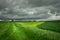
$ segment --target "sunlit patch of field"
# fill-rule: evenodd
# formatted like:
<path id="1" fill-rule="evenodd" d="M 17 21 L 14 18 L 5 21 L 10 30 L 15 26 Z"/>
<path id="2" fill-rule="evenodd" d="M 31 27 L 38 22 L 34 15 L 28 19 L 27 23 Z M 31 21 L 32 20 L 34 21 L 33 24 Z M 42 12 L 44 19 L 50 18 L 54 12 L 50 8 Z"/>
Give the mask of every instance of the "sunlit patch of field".
<path id="1" fill-rule="evenodd" d="M 29 22 L 24 21 L 26 22 L 16 22 L 16 24 L 19 24 L 23 26 L 24 27 L 37 27 L 35 26 L 40 25 L 44 23 L 45 22 L 35 21 L 37 22 L 32 21 L 32 22 L 27 21 Z"/>

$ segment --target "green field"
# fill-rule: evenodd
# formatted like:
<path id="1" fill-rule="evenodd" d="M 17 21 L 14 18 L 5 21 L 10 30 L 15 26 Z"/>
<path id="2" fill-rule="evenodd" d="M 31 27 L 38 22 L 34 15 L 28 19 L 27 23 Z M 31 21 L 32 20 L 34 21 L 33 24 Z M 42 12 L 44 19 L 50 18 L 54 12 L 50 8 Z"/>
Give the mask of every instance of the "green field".
<path id="1" fill-rule="evenodd" d="M 15 22 L 4 21 L 0 21 L 0 40 L 60 40 L 60 21 L 53 21 L 47 22 L 49 21 L 42 21 L 44 22 L 40 21 L 27 21 L 29 22 L 25 21 Z"/>

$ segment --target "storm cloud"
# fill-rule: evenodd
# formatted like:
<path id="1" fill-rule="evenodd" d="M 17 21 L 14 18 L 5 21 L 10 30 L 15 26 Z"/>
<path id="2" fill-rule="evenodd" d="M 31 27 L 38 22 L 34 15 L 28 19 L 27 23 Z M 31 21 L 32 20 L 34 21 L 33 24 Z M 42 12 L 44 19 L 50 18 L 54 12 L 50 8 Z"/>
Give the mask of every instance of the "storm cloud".
<path id="1" fill-rule="evenodd" d="M 59 18 L 60 16 L 60 0 L 0 0 L 0 19 L 18 19 L 22 20 L 20 19 L 25 20 L 38 20 L 45 19 L 52 20 L 56 20 L 56 19 L 60 20 Z"/>

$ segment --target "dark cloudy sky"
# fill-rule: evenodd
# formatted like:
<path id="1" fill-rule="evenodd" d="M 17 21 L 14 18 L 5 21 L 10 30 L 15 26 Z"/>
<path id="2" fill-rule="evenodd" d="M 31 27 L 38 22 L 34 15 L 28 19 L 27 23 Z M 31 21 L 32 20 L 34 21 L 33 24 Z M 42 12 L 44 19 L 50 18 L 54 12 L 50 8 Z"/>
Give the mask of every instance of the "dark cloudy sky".
<path id="1" fill-rule="evenodd" d="M 0 19 L 18 19 L 22 20 L 20 19 L 27 20 L 37 20 L 46 19 L 53 20 L 51 19 L 56 20 L 56 19 L 60 20 L 59 16 L 60 18 L 60 0 L 0 0 Z"/>

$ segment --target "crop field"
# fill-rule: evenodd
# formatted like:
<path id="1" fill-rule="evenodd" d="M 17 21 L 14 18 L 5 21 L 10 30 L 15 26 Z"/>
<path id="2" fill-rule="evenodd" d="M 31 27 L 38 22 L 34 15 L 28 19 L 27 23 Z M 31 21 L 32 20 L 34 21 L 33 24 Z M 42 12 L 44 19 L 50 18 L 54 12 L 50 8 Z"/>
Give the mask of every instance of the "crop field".
<path id="1" fill-rule="evenodd" d="M 0 21 L 0 40 L 60 40 L 60 21 L 9 21 L 11 22 L 7 21 Z"/>

